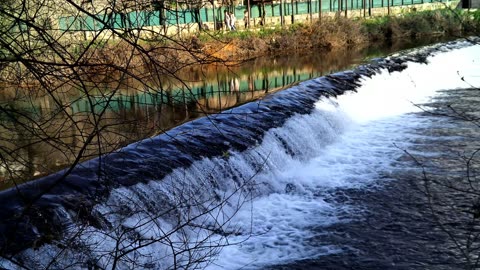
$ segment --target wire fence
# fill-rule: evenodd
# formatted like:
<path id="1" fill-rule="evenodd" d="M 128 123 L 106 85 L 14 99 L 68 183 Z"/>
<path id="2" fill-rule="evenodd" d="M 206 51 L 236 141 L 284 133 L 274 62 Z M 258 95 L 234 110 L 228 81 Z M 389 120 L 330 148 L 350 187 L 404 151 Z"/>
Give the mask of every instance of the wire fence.
<path id="1" fill-rule="evenodd" d="M 114 29 L 137 28 L 152 26 L 163 26 L 181 24 L 217 22 L 223 22 L 223 11 L 228 8 L 235 16 L 239 20 L 243 20 L 248 6 L 241 6 L 234 7 L 208 8 L 193 9 L 178 7 L 168 7 L 157 10 L 134 11 L 127 13 L 111 13 L 97 14 L 96 18 L 92 16 L 71 16 L 59 18 L 59 24 L 60 30 L 67 31 L 92 31 L 104 29 Z M 280 16 L 303 15 L 316 13 L 362 10 L 369 11 L 373 8 L 394 7 L 428 3 L 442 3 L 449 2 L 449 0 L 338 0 L 313 0 L 309 1 L 291 1 L 280 3 L 269 3 L 264 5 L 265 18 Z M 252 5 L 249 12 L 251 18 L 257 18 L 261 17 L 262 5 Z"/>

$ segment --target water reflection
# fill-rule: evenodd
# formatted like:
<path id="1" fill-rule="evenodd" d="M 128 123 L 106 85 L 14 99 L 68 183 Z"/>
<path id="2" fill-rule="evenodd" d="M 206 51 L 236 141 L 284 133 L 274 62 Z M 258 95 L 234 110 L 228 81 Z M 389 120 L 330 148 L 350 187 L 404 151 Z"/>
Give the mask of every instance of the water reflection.
<path id="1" fill-rule="evenodd" d="M 163 78 L 158 79 L 162 86 L 159 90 L 152 87 L 144 90 L 139 86 L 127 84 L 111 94 L 107 85 L 102 89 L 98 89 L 98 85 L 86 95 L 67 87 L 58 90 L 54 96 L 40 93 L 38 86 L 34 91 L 19 88 L 6 87 L 0 94 L 0 157 L 2 161 L 0 168 L 0 189 L 12 186 L 14 179 L 18 183 L 52 172 L 79 161 L 75 159 L 81 152 L 82 160 L 94 157 L 119 148 L 129 143 L 161 133 L 174 126 L 198 117 L 230 108 L 262 97 L 271 92 L 277 91 L 296 83 L 336 71 L 347 69 L 368 57 L 368 51 L 359 51 L 351 50 L 335 54 L 279 57 L 259 59 L 235 66 L 210 66 L 198 68 L 190 68 L 179 75 L 185 84 L 179 84 Z"/>

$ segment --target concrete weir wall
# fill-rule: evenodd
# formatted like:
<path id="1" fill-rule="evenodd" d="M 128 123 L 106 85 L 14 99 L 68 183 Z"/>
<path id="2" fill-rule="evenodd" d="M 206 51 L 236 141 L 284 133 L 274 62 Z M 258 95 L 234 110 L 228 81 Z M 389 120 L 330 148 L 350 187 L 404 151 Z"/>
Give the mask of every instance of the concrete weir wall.
<path id="1" fill-rule="evenodd" d="M 390 6 L 354 9 L 331 12 L 322 11 L 321 13 L 315 12 L 303 14 L 289 15 L 284 15 L 285 24 L 288 25 L 294 23 L 303 23 L 317 20 L 321 18 L 332 18 L 336 16 L 345 16 L 350 18 L 377 17 L 391 15 L 400 15 L 409 12 L 440 9 L 450 7 L 455 7 L 463 4 L 458 0 L 456 1 L 438 2 L 418 4 L 412 4 L 400 6 Z M 157 34 L 173 36 L 176 35 L 189 35 L 198 32 L 198 23 L 189 23 L 181 24 L 172 24 L 164 26 L 160 25 L 156 26 L 148 26 L 138 27 L 128 30 L 132 35 L 139 35 L 144 38 L 150 38 L 154 39 Z M 97 31 L 69 31 L 67 35 L 63 35 L 68 39 L 90 39 L 94 37 L 115 37 L 113 31 L 108 29 L 104 29 Z M 281 16 L 267 16 L 262 27 L 273 27 L 281 24 Z M 260 24 L 261 21 L 259 17 L 254 17 L 250 19 L 250 28 L 255 29 L 262 26 Z M 245 29 L 243 17 L 237 20 L 237 29 L 241 30 Z M 215 28 L 214 22 L 202 22 L 204 27 L 211 30 Z M 474 2 L 478 4 L 480 0 L 464 0 Z M 117 29 L 115 31 L 123 32 L 125 30 Z"/>

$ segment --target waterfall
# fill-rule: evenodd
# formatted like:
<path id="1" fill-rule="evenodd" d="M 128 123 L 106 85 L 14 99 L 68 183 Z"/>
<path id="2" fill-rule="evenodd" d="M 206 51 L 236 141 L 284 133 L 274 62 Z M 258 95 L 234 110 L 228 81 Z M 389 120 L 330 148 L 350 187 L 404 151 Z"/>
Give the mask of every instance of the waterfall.
<path id="1" fill-rule="evenodd" d="M 160 269 L 204 267 L 215 269 L 256 268 L 271 264 L 342 252 L 342 248 L 328 242 L 319 247 L 309 241 L 314 233 L 310 227 L 349 222 L 358 210 L 331 201 L 333 190 L 342 188 L 359 189 L 389 180 L 389 172 L 396 170 L 395 162 L 402 153 L 398 148 L 408 147 L 412 138 L 405 132 L 423 123 L 412 113 L 420 111 L 416 104 L 424 103 L 439 90 L 478 85 L 479 46 L 466 41 L 459 41 L 401 53 L 346 71 L 307 81 L 259 100 L 187 123 L 158 136 L 137 142 L 103 157 L 82 163 L 64 178 L 65 170 L 0 194 L 0 251 L 5 254 L 21 251 L 12 259 L 35 268 L 87 268 L 95 266 L 109 268 L 115 265 L 121 269 L 142 268 Z M 0 267 L 15 268 L 15 263 L 0 259 Z M 46 192 L 30 206 L 28 202 L 48 188 Z"/>

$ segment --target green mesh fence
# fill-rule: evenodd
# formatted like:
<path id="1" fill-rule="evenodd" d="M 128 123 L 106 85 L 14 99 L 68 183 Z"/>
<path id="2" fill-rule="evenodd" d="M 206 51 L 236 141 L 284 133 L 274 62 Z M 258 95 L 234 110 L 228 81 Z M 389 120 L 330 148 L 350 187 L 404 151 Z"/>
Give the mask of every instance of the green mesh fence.
<path id="1" fill-rule="evenodd" d="M 99 14 L 94 17 L 88 16 L 72 16 L 59 18 L 59 22 L 60 30 L 67 31 L 84 31 L 99 30 L 107 28 L 110 29 L 139 28 L 147 26 L 153 26 L 183 24 L 197 23 L 197 17 L 202 23 L 209 22 L 214 22 L 215 18 L 219 21 L 223 21 L 223 12 L 226 8 L 203 8 L 198 10 L 184 9 L 166 9 L 162 11 L 135 11 L 128 13 L 123 13 Z M 406 6 L 415 4 L 432 3 L 434 0 L 319 0 L 306 2 L 286 1 L 283 3 L 265 4 L 265 13 L 266 17 L 295 15 L 319 13 L 320 6 L 322 12 L 326 12 L 350 10 L 358 10 L 372 8 L 402 6 Z M 243 20 L 244 12 L 248 6 L 238 6 L 234 8 L 234 13 L 238 21 Z M 251 5 L 250 18 L 255 18 L 260 17 L 260 6 L 256 5 Z M 446 2 L 449 0 L 440 0 L 435 2 Z"/>

